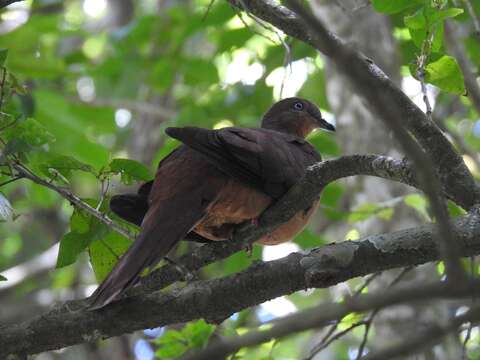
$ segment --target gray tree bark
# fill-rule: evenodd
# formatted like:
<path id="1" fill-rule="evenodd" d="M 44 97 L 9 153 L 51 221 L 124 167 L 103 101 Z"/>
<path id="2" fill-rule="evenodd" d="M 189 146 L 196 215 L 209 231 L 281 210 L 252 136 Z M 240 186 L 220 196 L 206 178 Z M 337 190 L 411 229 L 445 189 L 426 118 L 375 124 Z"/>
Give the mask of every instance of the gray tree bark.
<path id="1" fill-rule="evenodd" d="M 374 61 L 398 85 L 401 80 L 399 69 L 399 56 L 389 19 L 373 10 L 367 1 L 349 0 L 317 0 L 312 3 L 314 12 L 323 22 L 327 28 L 348 42 Z M 337 122 L 337 140 L 344 154 L 363 153 L 376 153 L 399 157 L 399 148 L 383 124 L 368 108 L 342 73 L 337 70 L 334 64 L 326 59 L 327 96 Z M 445 304 L 436 303 L 419 306 L 401 306 L 379 313 L 374 322 L 374 335 L 370 334 L 367 348 L 374 349 L 385 346 L 407 334 L 418 331 L 415 324 L 419 322 L 427 324 L 440 319 L 447 320 L 450 311 Z M 351 209 L 363 203 L 381 203 L 411 193 L 405 186 L 369 177 L 356 177 L 347 180 L 348 189 L 344 201 L 344 206 Z M 386 222 L 374 217 L 355 225 L 362 235 L 372 233 L 397 230 L 418 224 L 417 215 L 404 206 L 396 206 L 393 220 Z M 458 346 L 450 346 L 435 352 L 436 359 L 445 359 L 460 358 L 462 349 Z M 414 275 L 410 275 L 408 280 L 424 278 L 434 278 L 438 276 L 435 265 L 428 265 L 416 270 Z M 370 284 L 373 289 L 385 289 L 397 275 L 397 271 L 389 271 Z M 343 224 L 332 230 L 332 238 L 339 240 L 348 230 L 348 225 Z M 431 359 L 431 352 L 429 351 L 414 359 Z"/>

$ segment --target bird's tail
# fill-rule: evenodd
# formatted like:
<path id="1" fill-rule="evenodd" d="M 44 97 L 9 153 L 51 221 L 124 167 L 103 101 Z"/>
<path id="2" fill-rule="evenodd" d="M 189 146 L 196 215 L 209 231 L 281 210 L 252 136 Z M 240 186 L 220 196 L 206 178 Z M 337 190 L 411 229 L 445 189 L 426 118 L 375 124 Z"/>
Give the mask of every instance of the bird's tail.
<path id="1" fill-rule="evenodd" d="M 200 208 L 187 210 L 182 216 L 178 216 L 179 212 L 175 212 L 171 207 L 167 207 L 160 205 L 149 209 L 142 223 L 140 234 L 129 249 L 119 260 L 111 272 L 99 286 L 89 299 L 89 309 L 93 310 L 101 308 L 112 302 L 121 294 L 134 285 L 138 280 L 143 270 L 148 267 L 152 267 L 168 253 L 176 243 L 183 239 L 188 232 L 201 220 L 204 215 L 204 209 Z M 181 205 L 181 201 L 173 202 L 177 206 Z M 184 210 L 187 207 L 182 206 Z"/>

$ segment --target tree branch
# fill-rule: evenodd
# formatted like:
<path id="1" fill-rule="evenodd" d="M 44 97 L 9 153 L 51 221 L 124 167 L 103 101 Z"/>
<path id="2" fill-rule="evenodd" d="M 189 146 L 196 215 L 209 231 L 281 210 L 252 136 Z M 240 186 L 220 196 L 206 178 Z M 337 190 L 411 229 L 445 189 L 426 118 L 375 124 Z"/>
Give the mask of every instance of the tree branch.
<path id="1" fill-rule="evenodd" d="M 472 289 L 473 283 L 459 288 L 452 288 L 447 283 L 438 282 L 427 284 L 414 284 L 407 287 L 402 287 L 388 292 L 382 291 L 353 298 L 347 298 L 341 303 L 326 303 L 285 317 L 275 322 L 274 326 L 267 330 L 257 330 L 249 332 L 244 335 L 227 339 L 221 342 L 215 343 L 203 350 L 188 354 L 180 360 L 207 360 L 221 358 L 229 354 L 234 353 L 243 347 L 252 346 L 310 329 L 323 327 L 333 320 L 342 318 L 352 312 L 363 312 L 376 309 L 380 309 L 390 306 L 407 302 L 420 301 L 437 298 L 463 297 L 474 292 L 480 292 L 480 289 Z M 391 359 L 388 356 L 380 359 Z M 469 320 L 461 319 L 465 322 Z"/>
<path id="2" fill-rule="evenodd" d="M 76 207 L 90 214 L 108 226 L 113 230 L 133 241 L 136 237 L 127 230 L 114 222 L 105 214 L 92 207 L 83 201 L 77 196 L 69 191 L 39 177 L 34 174 L 22 165 L 18 163 L 12 163 L 12 168 L 16 170 L 19 176 L 30 180 L 35 183 L 54 191 L 67 200 Z"/>
<path id="3" fill-rule="evenodd" d="M 400 111 L 404 110 L 393 96 L 393 90 L 403 95 L 413 105 L 411 101 L 393 84 L 383 72 L 378 75 L 382 78 L 365 77 L 372 65 L 379 71 L 381 71 L 372 61 L 340 42 L 325 29 L 322 23 L 295 0 L 287 0 L 288 4 L 309 27 L 308 31 L 312 34 L 312 41 L 320 50 L 323 46 L 325 54 L 331 57 L 368 101 L 373 109 L 391 130 L 407 155 L 413 163 L 420 188 L 426 195 L 429 201 L 431 209 L 437 220 L 438 228 L 438 246 L 445 264 L 448 279 L 456 284 L 465 279 L 465 274 L 459 260 L 459 248 L 452 230 L 446 202 L 442 195 L 441 186 L 436 170 L 433 164 L 435 150 L 439 148 L 422 148 L 410 135 L 408 130 L 414 131 L 414 127 L 404 126 L 404 118 Z M 462 159 L 432 121 L 419 108 L 415 107 L 422 116 L 425 123 L 431 130 L 435 130 L 436 141 L 444 141 L 449 149 L 441 149 L 442 154 L 450 152 L 455 155 L 456 160 L 450 163 L 452 167 L 462 165 L 473 183 L 470 192 L 476 187 L 472 176 L 466 167 Z M 424 134 L 416 139 L 421 143 L 424 138 Z M 442 175 L 442 166 L 437 166 L 441 173 Z M 445 187 L 450 185 L 444 182 Z"/>
<path id="4" fill-rule="evenodd" d="M 244 271 L 218 279 L 193 282 L 178 291 L 135 296 L 121 300 L 99 311 L 85 311 L 85 301 L 77 301 L 64 304 L 37 318 L 25 323 L 9 327 L 0 327 L 0 359 L 10 353 L 31 354 L 60 348 L 78 343 L 111 337 L 141 329 L 204 318 L 213 322 L 219 322 L 236 312 L 274 298 L 311 287 L 324 288 L 352 278 L 390 269 L 421 264 L 439 259 L 433 235 L 433 224 L 385 234 L 367 237 L 355 242 L 349 241 L 322 247 L 306 253 L 295 253 L 276 261 L 255 263 Z M 415 286 L 408 298 L 393 290 L 380 296 L 374 293 L 368 302 L 368 308 L 359 305 L 331 304 L 322 310 L 322 322 L 337 319 L 349 311 L 364 311 L 391 304 L 408 300 L 451 295 L 451 289 L 442 284 L 431 287 L 423 284 Z M 480 255 L 480 214 L 473 213 L 457 220 L 454 224 L 455 235 L 460 239 L 462 256 Z M 454 294 L 466 296 L 472 291 L 480 291 L 480 287 L 469 286 L 467 291 L 463 287 L 455 290 Z M 366 301 L 363 297 L 358 301 L 364 305 Z M 386 303 L 379 303 L 377 297 Z"/>
<path id="5" fill-rule="evenodd" d="M 308 207 L 326 185 L 338 179 L 356 175 L 366 175 L 379 177 L 404 183 L 412 186 L 416 186 L 413 174 L 408 162 L 377 155 L 351 155 L 332 160 L 328 160 L 314 165 L 307 169 L 305 176 L 282 198 L 262 214 L 259 220 L 259 226 L 252 226 L 247 224 L 239 229 L 234 235 L 233 241 L 205 245 L 193 251 L 193 253 L 182 256 L 177 262 L 190 272 L 194 272 L 211 263 L 227 257 L 243 249 L 246 244 L 259 238 L 286 221 L 299 211 Z M 142 284 L 131 291 L 136 294 L 146 290 L 151 291 L 162 289 L 172 283 L 183 279 L 183 274 L 175 265 L 165 265 L 142 279 Z"/>
<path id="6" fill-rule="evenodd" d="M 22 0 L 0 0 L 0 9 L 3 8 L 4 8 L 16 2 L 24 1 Z"/>
<path id="7" fill-rule="evenodd" d="M 372 60 L 346 46 L 338 37 L 327 31 L 317 20 L 314 33 L 311 30 L 311 23 L 306 21 L 290 10 L 270 0 L 227 0 L 233 5 L 241 9 L 247 8 L 252 14 L 284 31 L 288 35 L 294 37 L 312 46 L 332 59 L 336 65 L 342 68 L 345 74 L 357 87 L 358 93 L 367 99 L 371 107 L 379 114 L 381 119 L 388 123 L 401 123 L 408 131 L 412 133 L 432 159 L 439 173 L 440 179 L 444 186 L 449 188 L 456 202 L 467 209 L 480 202 L 480 190 L 462 159 L 455 151 L 449 142 L 435 125 L 429 121 L 425 115 L 383 72 Z"/>

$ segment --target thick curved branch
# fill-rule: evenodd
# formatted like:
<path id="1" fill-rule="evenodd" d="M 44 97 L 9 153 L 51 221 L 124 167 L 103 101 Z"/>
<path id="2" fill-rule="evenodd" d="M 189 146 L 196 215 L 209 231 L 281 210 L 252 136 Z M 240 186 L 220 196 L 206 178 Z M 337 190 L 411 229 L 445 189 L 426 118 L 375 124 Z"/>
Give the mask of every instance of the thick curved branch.
<path id="1" fill-rule="evenodd" d="M 31 354 L 60 348 L 78 343 L 111 337 L 141 329 L 204 318 L 210 321 L 218 322 L 243 309 L 256 305 L 273 298 L 311 287 L 319 288 L 328 287 L 352 278 L 389 269 L 421 264 L 439 259 L 433 235 L 433 225 L 419 227 L 380 235 L 370 236 L 355 242 L 350 241 L 326 246 L 304 253 L 294 253 L 280 260 L 256 263 L 240 273 L 218 279 L 193 282 L 178 291 L 135 296 L 121 300 L 99 311 L 86 311 L 82 301 L 63 305 L 31 321 L 18 325 L 0 328 L 0 359 L 11 353 Z M 480 254 L 480 215 L 476 213 L 457 219 L 453 228 L 460 242 L 462 255 L 469 256 Z M 323 313 L 326 321 L 336 319 L 346 311 L 362 311 L 382 306 L 375 302 L 368 308 L 344 308 L 342 304 L 331 304 Z M 423 285 L 412 290 L 415 298 L 439 297 L 447 294 L 443 292 L 425 291 L 429 288 Z M 397 303 L 404 300 L 395 291 L 383 293 L 391 301 Z M 344 309 L 338 313 L 330 309 Z M 466 291 L 459 287 L 454 291 Z"/>
<path id="2" fill-rule="evenodd" d="M 438 232 L 438 245 L 447 270 L 447 279 L 457 283 L 465 279 L 465 274 L 459 260 L 459 248 L 453 233 L 446 202 L 442 194 L 441 186 L 442 182 L 438 179 L 437 170 L 445 186 L 451 186 L 446 176 L 451 176 L 450 169 L 443 168 L 443 166 L 435 163 L 435 150 L 439 150 L 436 143 L 434 148 L 427 146 L 423 150 L 419 144 L 425 143 L 425 135 L 417 136 L 418 143 L 411 137 L 409 130 L 413 132 L 415 127 L 404 125 L 403 109 L 393 96 L 403 95 L 418 111 L 422 115 L 424 123 L 435 137 L 435 142 L 444 141 L 447 148 L 442 148 L 440 154 L 450 153 L 456 157 L 451 161 L 450 166 L 457 168 L 463 166 L 472 183 L 470 193 L 476 187 L 472 176 L 466 167 L 460 155 L 456 153 L 452 146 L 435 125 L 421 110 L 412 103 L 400 89 L 382 72 L 375 78 L 365 76 L 373 65 L 377 71 L 381 71 L 372 61 L 341 42 L 329 33 L 320 21 L 309 12 L 296 0 L 287 0 L 287 3 L 309 27 L 308 31 L 312 34 L 313 42 L 319 49 L 323 47 L 326 55 L 331 57 L 347 76 L 360 93 L 368 100 L 371 108 L 390 129 L 413 164 L 420 189 L 427 195 L 432 212 L 437 220 Z M 427 101 L 427 112 L 430 111 Z M 456 177 L 454 181 L 456 185 L 458 181 Z"/>
<path id="3" fill-rule="evenodd" d="M 187 271 L 193 272 L 213 262 L 227 257 L 243 249 L 246 243 L 252 242 L 274 229 L 281 224 L 288 220 L 299 211 L 309 207 L 327 184 L 342 178 L 358 175 L 374 176 L 403 183 L 415 187 L 416 183 L 409 162 L 379 155 L 352 155 L 325 161 L 314 165 L 307 169 L 305 176 L 282 198 L 263 213 L 259 220 L 259 227 L 248 224 L 239 229 L 235 234 L 232 242 L 224 242 L 220 244 L 208 244 L 196 249 L 192 253 L 182 256 L 178 261 Z M 142 284 L 131 291 L 137 294 L 145 290 L 150 291 L 159 290 L 172 283 L 183 279 L 184 273 L 176 265 L 166 265 L 142 279 Z"/>
<path id="4" fill-rule="evenodd" d="M 287 33 L 308 43 L 332 59 L 357 89 L 358 93 L 366 99 L 372 109 L 391 130 L 407 155 L 412 161 L 417 171 L 417 177 L 420 187 L 428 197 L 432 211 L 437 219 L 439 231 L 438 242 L 450 279 L 456 282 L 466 277 L 458 259 L 459 250 L 451 229 L 446 203 L 441 195 L 441 184 L 451 189 L 457 202 L 467 209 L 480 202 L 480 190 L 462 159 L 432 121 L 369 59 L 344 43 L 324 27 L 322 23 L 303 7 L 297 0 L 287 0 L 287 4 L 296 12 L 286 9 L 267 0 L 252 0 L 238 4 L 235 0 L 229 0 L 239 7 L 243 7 L 257 16 L 279 27 Z M 414 135 L 418 143 L 411 137 L 410 132 Z"/>

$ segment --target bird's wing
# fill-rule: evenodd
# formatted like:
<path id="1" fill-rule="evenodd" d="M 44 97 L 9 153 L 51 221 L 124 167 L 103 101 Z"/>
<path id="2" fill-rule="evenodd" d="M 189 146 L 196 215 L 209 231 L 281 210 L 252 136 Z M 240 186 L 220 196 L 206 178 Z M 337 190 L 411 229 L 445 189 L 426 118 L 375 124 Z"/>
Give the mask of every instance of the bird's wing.
<path id="1" fill-rule="evenodd" d="M 226 177 L 195 151 L 184 146 L 163 162 L 157 171 L 156 177 L 149 193 L 149 208 L 141 224 L 140 234 L 126 253 L 122 256 L 106 279 L 100 284 L 90 299 L 89 308 L 93 310 L 105 306 L 130 287 L 136 283 L 143 269 L 153 266 L 165 256 L 177 242 L 183 239 L 189 232 L 205 216 L 207 208 L 216 197 L 227 181 Z"/>
<path id="2" fill-rule="evenodd" d="M 193 127 L 167 128 L 166 133 L 170 136 L 177 139 L 205 156 L 208 160 L 216 165 L 222 172 L 247 184 L 256 187 L 274 198 L 280 197 L 304 174 L 306 167 L 321 160 L 320 155 L 309 143 L 295 136 L 265 129 L 249 129 L 232 127 L 218 130 L 211 130 Z"/>
<path id="3" fill-rule="evenodd" d="M 140 226 L 148 210 L 148 199 L 154 180 L 143 183 L 139 188 L 136 194 L 126 194 L 114 195 L 110 200 L 109 206 L 111 211 L 121 218 L 138 226 Z M 158 168 L 162 167 L 162 164 L 169 161 L 173 157 L 174 157 L 181 148 L 181 147 L 175 149 L 159 162 Z"/>

